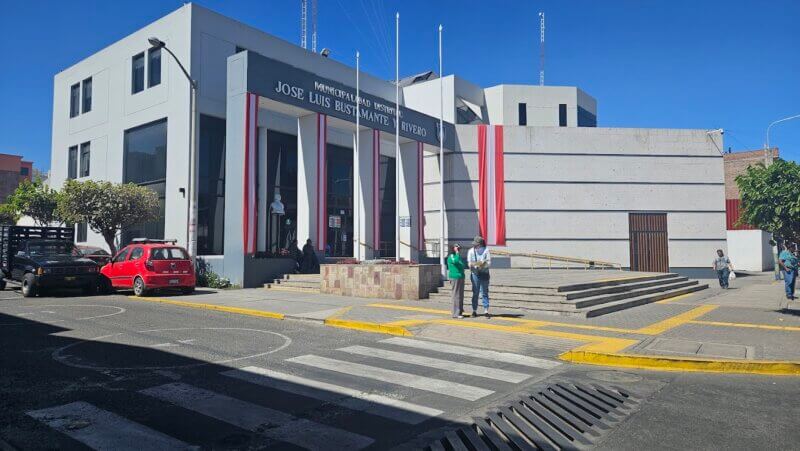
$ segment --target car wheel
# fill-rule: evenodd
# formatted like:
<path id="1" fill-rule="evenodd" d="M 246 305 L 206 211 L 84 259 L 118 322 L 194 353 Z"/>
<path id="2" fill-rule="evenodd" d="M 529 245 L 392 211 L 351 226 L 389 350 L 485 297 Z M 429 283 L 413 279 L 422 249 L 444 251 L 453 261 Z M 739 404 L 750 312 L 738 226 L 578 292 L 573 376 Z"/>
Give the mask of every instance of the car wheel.
<path id="1" fill-rule="evenodd" d="M 38 288 L 35 277 L 32 273 L 25 274 L 22 282 L 22 286 L 21 290 L 24 297 L 35 297 L 37 294 Z"/>
<path id="2" fill-rule="evenodd" d="M 113 293 L 113 288 L 111 284 L 109 279 L 103 276 L 98 278 L 97 287 L 98 293 L 105 295 Z"/>
<path id="3" fill-rule="evenodd" d="M 137 276 L 134 281 L 133 286 L 134 295 L 138 297 L 147 296 L 147 290 L 144 282 L 142 278 Z"/>
<path id="4" fill-rule="evenodd" d="M 195 287 L 185 287 L 181 289 L 181 293 L 185 295 L 193 294 L 195 290 Z"/>

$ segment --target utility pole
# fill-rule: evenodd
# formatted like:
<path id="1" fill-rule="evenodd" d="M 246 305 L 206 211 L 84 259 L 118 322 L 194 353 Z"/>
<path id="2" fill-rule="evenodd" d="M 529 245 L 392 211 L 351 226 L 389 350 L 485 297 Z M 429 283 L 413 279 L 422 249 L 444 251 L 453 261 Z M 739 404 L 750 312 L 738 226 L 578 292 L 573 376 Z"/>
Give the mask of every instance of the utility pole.
<path id="1" fill-rule="evenodd" d="M 544 87 L 545 67 L 545 12 L 539 12 L 540 24 L 540 62 L 539 85 Z"/>

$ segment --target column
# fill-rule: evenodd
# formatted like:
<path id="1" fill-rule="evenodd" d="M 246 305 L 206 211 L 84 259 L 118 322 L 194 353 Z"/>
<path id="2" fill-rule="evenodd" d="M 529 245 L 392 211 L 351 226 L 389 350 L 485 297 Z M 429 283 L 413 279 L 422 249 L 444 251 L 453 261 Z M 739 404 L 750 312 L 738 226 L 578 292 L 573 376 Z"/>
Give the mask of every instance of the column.
<path id="1" fill-rule="evenodd" d="M 375 258 L 375 251 L 378 245 L 379 233 L 380 208 L 378 195 L 379 191 L 379 174 L 380 131 L 368 129 L 360 131 L 360 149 L 354 161 L 354 172 L 356 180 L 354 184 L 354 190 L 358 190 L 356 197 L 356 203 L 354 211 L 354 249 L 360 247 L 360 254 L 362 261 Z"/>
<path id="2" fill-rule="evenodd" d="M 300 245 L 304 245 L 306 239 L 311 239 L 316 250 L 324 252 L 327 233 L 327 202 L 326 153 L 327 119 L 325 115 L 316 113 L 298 118 L 298 185 L 297 200 L 298 204 L 297 223 L 297 238 Z"/>
<path id="3" fill-rule="evenodd" d="M 401 154 L 400 179 L 398 184 L 399 194 L 399 202 L 398 209 L 401 220 L 401 226 L 399 231 L 400 243 L 400 259 L 415 261 L 419 261 L 419 248 L 420 224 L 421 218 L 419 213 L 420 205 L 419 191 L 421 186 L 419 177 L 420 165 L 420 148 L 418 143 L 414 141 L 400 145 Z M 402 224 L 402 218 L 410 218 L 410 223 Z"/>
<path id="4" fill-rule="evenodd" d="M 258 159 L 258 217 L 260 218 L 257 239 L 257 251 L 263 252 L 268 250 L 267 235 L 267 228 L 270 224 L 269 209 L 269 205 L 272 200 L 272 193 L 267 184 L 267 165 L 274 162 L 267 161 L 267 127 L 259 124 L 258 133 Z M 259 116 L 260 121 L 264 120 Z"/>

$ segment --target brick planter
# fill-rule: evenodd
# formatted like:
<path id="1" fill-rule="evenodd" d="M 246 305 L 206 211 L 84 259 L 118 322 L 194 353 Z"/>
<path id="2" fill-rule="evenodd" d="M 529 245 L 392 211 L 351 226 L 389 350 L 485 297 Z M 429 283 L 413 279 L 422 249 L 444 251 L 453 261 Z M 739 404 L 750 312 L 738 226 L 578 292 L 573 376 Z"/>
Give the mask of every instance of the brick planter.
<path id="1" fill-rule="evenodd" d="M 428 298 L 429 293 L 437 288 L 440 283 L 440 270 L 439 265 L 431 264 L 409 265 L 377 264 L 323 264 L 321 268 L 321 292 L 336 295 L 372 298 L 391 299 L 412 299 L 416 300 Z"/>

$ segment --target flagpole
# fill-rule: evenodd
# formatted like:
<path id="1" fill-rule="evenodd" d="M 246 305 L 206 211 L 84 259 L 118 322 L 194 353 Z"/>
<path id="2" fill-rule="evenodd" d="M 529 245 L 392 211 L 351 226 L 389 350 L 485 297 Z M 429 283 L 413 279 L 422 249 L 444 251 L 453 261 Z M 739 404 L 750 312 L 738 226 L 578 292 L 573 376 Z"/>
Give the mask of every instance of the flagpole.
<path id="1" fill-rule="evenodd" d="M 443 114 L 444 110 L 443 89 L 443 69 L 442 46 L 442 34 L 443 28 L 441 24 L 439 24 L 439 62 L 440 96 L 440 109 L 439 132 L 440 149 L 439 150 L 440 180 L 440 228 L 439 251 L 439 259 L 442 276 L 446 278 L 446 267 L 444 262 L 445 248 L 445 217 L 444 210 L 445 206 L 444 183 L 444 149 L 443 144 L 444 140 L 443 127 Z"/>
<path id="2" fill-rule="evenodd" d="M 395 195 L 395 210 L 396 214 L 395 221 L 396 230 L 395 243 L 395 259 L 398 263 L 400 260 L 400 185 L 400 173 L 401 159 L 399 139 L 400 124 L 399 81 L 399 11 L 396 15 L 396 101 L 395 122 L 396 126 L 395 143 L 396 152 L 395 171 L 396 184 Z"/>
<path id="3" fill-rule="evenodd" d="M 362 260 L 361 244 L 362 239 L 361 228 L 362 216 L 360 200 L 360 188 L 361 184 L 360 175 L 360 84 L 360 52 L 356 50 L 356 130 L 355 147 L 354 170 L 354 189 L 355 193 L 354 212 L 355 221 L 354 234 L 354 255 L 358 262 Z"/>

